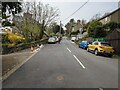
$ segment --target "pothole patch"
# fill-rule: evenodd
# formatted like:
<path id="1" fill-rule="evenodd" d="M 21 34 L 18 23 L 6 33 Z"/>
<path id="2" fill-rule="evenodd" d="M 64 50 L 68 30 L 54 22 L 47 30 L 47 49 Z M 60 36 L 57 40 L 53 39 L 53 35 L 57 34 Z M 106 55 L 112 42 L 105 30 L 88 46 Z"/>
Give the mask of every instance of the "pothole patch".
<path id="1" fill-rule="evenodd" d="M 56 79 L 59 81 L 60 81 L 64 80 L 64 76 L 63 75 L 59 75 L 59 77 L 58 75 Z"/>

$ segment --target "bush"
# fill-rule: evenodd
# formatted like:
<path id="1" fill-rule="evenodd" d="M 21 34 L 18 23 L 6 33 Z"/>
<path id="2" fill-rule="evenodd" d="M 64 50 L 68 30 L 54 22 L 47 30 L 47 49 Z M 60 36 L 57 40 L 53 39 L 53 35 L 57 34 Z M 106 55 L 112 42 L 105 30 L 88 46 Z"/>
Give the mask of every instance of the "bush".
<path id="1" fill-rule="evenodd" d="M 31 47 L 31 44 L 34 48 L 35 46 L 36 48 L 37 44 L 43 44 L 47 43 L 48 38 L 44 38 L 46 39 L 41 39 L 41 40 L 27 43 L 23 43 L 16 45 L 12 47 L 9 47 L 8 44 L 2 44 L 2 50 L 3 48 L 2 54 L 7 54 L 15 52 L 26 49 Z"/>

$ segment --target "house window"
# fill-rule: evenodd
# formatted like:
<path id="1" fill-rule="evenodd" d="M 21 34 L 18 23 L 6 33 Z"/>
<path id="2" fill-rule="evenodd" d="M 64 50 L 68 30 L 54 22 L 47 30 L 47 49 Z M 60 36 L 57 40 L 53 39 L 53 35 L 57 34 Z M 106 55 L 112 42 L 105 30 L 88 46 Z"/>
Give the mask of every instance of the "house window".
<path id="1" fill-rule="evenodd" d="M 110 22 L 110 17 L 106 17 L 105 20 L 106 23 Z"/>
<path id="2" fill-rule="evenodd" d="M 107 20 L 107 16 L 105 19 L 105 22 L 107 22 L 108 18 Z"/>

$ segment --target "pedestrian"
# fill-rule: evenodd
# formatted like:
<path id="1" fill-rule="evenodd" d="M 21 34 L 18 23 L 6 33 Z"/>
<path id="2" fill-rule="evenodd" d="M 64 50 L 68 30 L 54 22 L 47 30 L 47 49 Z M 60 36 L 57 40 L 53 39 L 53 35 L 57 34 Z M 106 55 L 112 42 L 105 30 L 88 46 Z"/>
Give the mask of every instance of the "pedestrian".
<path id="1" fill-rule="evenodd" d="M 59 37 L 58 43 L 60 44 L 60 43 L 62 39 L 62 37 Z"/>

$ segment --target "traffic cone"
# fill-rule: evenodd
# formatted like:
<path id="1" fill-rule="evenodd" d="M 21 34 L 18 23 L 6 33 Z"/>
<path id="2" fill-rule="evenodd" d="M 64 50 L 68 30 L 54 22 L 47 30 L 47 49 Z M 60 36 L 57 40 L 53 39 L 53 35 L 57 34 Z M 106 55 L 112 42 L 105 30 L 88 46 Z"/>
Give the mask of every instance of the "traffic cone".
<path id="1" fill-rule="evenodd" d="M 31 52 L 35 51 L 34 50 L 34 49 L 31 45 Z"/>

